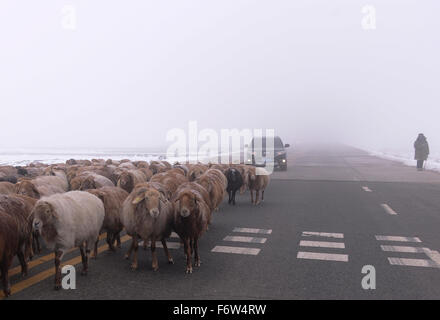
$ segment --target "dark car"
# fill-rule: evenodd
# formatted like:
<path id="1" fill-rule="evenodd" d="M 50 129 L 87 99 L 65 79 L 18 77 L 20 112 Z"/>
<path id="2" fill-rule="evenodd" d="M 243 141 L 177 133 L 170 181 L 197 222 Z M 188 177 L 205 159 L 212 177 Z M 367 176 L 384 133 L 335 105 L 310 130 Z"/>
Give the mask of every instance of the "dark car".
<path id="1" fill-rule="evenodd" d="M 252 139 L 248 153 L 245 160 L 247 164 L 251 164 L 257 166 L 265 166 L 272 161 L 275 168 L 279 168 L 284 171 L 287 170 L 287 154 L 285 148 L 289 147 L 289 144 L 283 144 L 281 138 L 275 135 L 273 145 L 273 158 L 271 157 L 272 153 L 271 150 L 266 148 L 266 137 L 255 137 Z"/>

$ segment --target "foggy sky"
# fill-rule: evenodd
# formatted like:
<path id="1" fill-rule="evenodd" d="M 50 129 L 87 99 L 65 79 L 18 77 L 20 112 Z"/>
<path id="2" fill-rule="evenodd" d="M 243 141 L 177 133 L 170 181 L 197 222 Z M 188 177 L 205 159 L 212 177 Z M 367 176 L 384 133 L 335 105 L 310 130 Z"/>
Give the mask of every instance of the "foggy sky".
<path id="1" fill-rule="evenodd" d="M 272 128 L 288 143 L 311 140 L 334 140 L 370 148 L 409 148 L 419 132 L 424 132 L 431 144 L 431 149 L 440 149 L 440 94 L 439 81 L 440 69 L 439 14 L 440 4 L 438 0 L 413 1 L 395 0 L 366 1 L 344 0 L 177 0 L 157 1 L 137 0 L 27 1 L 1 0 L 0 5 L 0 147 L 145 147 L 166 145 L 166 132 L 173 128 L 187 128 L 188 121 L 197 120 L 199 128 Z M 377 30 L 362 30 L 362 7 L 368 3 L 376 7 Z M 67 4 L 76 7 L 77 30 L 62 29 L 62 7 Z"/>

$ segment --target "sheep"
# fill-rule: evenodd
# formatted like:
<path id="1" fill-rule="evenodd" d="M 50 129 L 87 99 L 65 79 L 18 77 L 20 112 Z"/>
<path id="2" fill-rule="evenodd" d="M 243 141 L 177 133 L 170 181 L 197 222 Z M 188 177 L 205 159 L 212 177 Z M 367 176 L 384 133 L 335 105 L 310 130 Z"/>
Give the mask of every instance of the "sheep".
<path id="1" fill-rule="evenodd" d="M 243 179 L 243 183 L 240 189 L 240 194 L 244 194 L 249 184 L 248 178 L 248 174 L 249 168 L 252 166 L 240 164 L 234 164 L 230 167 L 237 169 L 240 173 Z"/>
<path id="2" fill-rule="evenodd" d="M 121 163 L 118 167 L 119 168 L 123 168 L 131 170 L 133 170 L 137 169 L 135 165 L 133 163 L 129 162 L 125 162 Z"/>
<path id="3" fill-rule="evenodd" d="M 87 274 L 88 268 L 88 255 L 93 247 L 98 238 L 105 216 L 105 211 L 103 203 L 99 198 L 89 192 L 79 191 L 71 191 L 63 194 L 56 194 L 46 197 L 41 198 L 36 204 L 32 212 L 34 217 L 33 222 L 33 227 L 42 237 L 45 241 L 48 247 L 54 250 L 55 254 L 55 289 L 58 290 L 61 286 L 61 260 L 65 252 L 69 249 L 75 247 L 79 247 L 82 259 L 83 268 L 81 274 L 83 275 Z"/>
<path id="4" fill-rule="evenodd" d="M 114 186 L 113 182 L 109 179 L 101 175 L 97 174 L 93 172 L 88 172 L 88 171 L 76 176 L 70 183 L 71 187 L 71 190 L 77 190 L 84 191 L 90 189 L 95 189 L 100 188 L 106 186 Z"/>
<path id="5" fill-rule="evenodd" d="M 30 258 L 31 260 L 33 256 L 32 243 L 33 238 L 32 235 L 32 219 L 31 212 L 37 200 L 26 196 L 13 194 L 11 195 L 0 195 L 0 209 L 6 213 L 10 214 L 16 221 L 18 227 L 20 247 L 24 247 L 24 259 Z M 22 265 L 22 274 L 26 276 L 27 270 L 27 264 Z M 20 256 L 23 252 L 18 253 L 18 255 L 20 262 L 22 262 Z"/>
<path id="6" fill-rule="evenodd" d="M 179 186 L 183 183 L 187 182 L 188 180 L 185 176 L 179 173 L 175 173 L 170 171 L 159 173 L 154 175 L 150 180 L 152 182 L 159 182 L 163 184 L 170 192 L 172 194 L 174 193 Z"/>
<path id="7" fill-rule="evenodd" d="M 15 185 L 12 183 L 4 181 L 0 182 L 0 194 L 14 194 L 15 192 Z"/>
<path id="8" fill-rule="evenodd" d="M 174 206 L 174 229 L 184 243 L 184 248 L 186 255 L 186 273 L 192 273 L 192 251 L 194 251 L 194 263 L 196 267 L 200 266 L 200 259 L 198 251 L 198 240 L 208 228 L 208 224 L 210 220 L 210 209 L 199 192 L 193 188 L 189 187 L 185 188 L 180 188 L 173 198 Z"/>
<path id="9" fill-rule="evenodd" d="M 12 216 L 0 209 L 0 268 L 4 294 L 7 298 L 11 293 L 8 271 L 12 263 L 14 257 L 20 249 L 18 227 L 16 220 Z M 19 260 L 24 261 L 24 256 Z"/>
<path id="10" fill-rule="evenodd" d="M 195 180 L 195 181 L 204 187 L 208 192 L 214 209 L 217 210 L 224 197 L 227 185 L 227 180 L 223 173 L 217 169 L 209 169 Z"/>
<path id="11" fill-rule="evenodd" d="M 181 164 L 177 162 L 177 164 L 176 162 L 173 166 L 173 168 L 178 168 L 182 170 L 183 170 L 185 176 L 189 175 L 188 174 L 189 168 L 185 165 Z"/>
<path id="12" fill-rule="evenodd" d="M 270 179 L 269 173 L 263 168 L 249 167 L 248 174 L 249 188 L 251 195 L 251 203 L 257 206 L 260 202 L 259 197 L 259 192 L 262 191 L 261 201 L 264 201 L 264 193 L 265 189 L 269 183 Z M 254 190 L 256 194 L 255 200 L 254 202 L 253 192 Z"/>
<path id="13" fill-rule="evenodd" d="M 14 184 L 18 182 L 17 177 L 13 176 L 0 176 L 0 182 L 9 182 Z"/>
<path id="14" fill-rule="evenodd" d="M 33 179 L 22 178 L 15 186 L 16 188 L 16 193 L 28 196 L 37 199 L 41 198 L 40 197 L 52 195 L 58 193 L 65 193 L 68 189 L 68 185 L 66 181 L 62 178 L 55 176 L 40 176 Z"/>
<path id="15" fill-rule="evenodd" d="M 111 251 L 115 251 L 114 242 L 117 241 L 119 247 L 121 246 L 120 239 L 119 235 L 123 228 L 120 215 L 122 207 L 123 201 L 127 198 L 128 194 L 125 190 L 117 187 L 103 187 L 98 189 L 92 189 L 86 190 L 90 193 L 96 196 L 103 202 L 105 211 L 105 216 L 103 224 L 102 229 L 106 231 L 107 235 L 106 240 Z M 97 255 L 97 243 L 95 243 L 94 254 L 95 258 Z"/>
<path id="16" fill-rule="evenodd" d="M 141 168 L 149 169 L 149 163 L 145 161 L 136 161 L 132 163 L 136 166 L 136 167 L 140 169 Z"/>
<path id="17" fill-rule="evenodd" d="M 235 198 L 236 192 L 242 187 L 243 183 L 243 178 L 239 170 L 235 168 L 231 167 L 233 168 L 230 168 L 225 171 L 225 175 L 227 178 L 228 183 L 227 190 L 229 197 L 228 204 L 236 205 Z"/>
<path id="18" fill-rule="evenodd" d="M 188 174 L 187 174 L 189 181 L 194 181 L 206 171 L 208 170 L 208 167 L 204 165 L 198 164 L 188 164 L 189 168 Z"/>
<path id="19" fill-rule="evenodd" d="M 161 172 L 165 172 L 167 170 L 167 166 L 161 162 L 159 161 L 151 161 L 149 167 L 153 174 L 156 174 Z"/>
<path id="20" fill-rule="evenodd" d="M 132 191 L 137 184 L 147 182 L 149 177 L 145 174 L 143 170 L 139 169 L 135 170 L 129 170 L 121 173 L 117 182 L 117 186 L 123 189 L 129 193 Z"/>
<path id="21" fill-rule="evenodd" d="M 131 267 L 134 270 L 138 268 L 137 254 L 139 238 L 145 242 L 151 239 L 152 267 L 154 271 L 158 271 L 158 263 L 155 249 L 157 240 L 161 241 L 169 263 L 174 263 L 167 247 L 166 239 L 170 236 L 172 229 L 174 209 L 172 203 L 158 190 L 149 184 L 138 185 L 130 194 L 123 203 L 121 218 L 126 231 L 132 238 L 132 245 L 125 258 L 129 258 L 132 250 L 134 250 L 134 256 Z"/>

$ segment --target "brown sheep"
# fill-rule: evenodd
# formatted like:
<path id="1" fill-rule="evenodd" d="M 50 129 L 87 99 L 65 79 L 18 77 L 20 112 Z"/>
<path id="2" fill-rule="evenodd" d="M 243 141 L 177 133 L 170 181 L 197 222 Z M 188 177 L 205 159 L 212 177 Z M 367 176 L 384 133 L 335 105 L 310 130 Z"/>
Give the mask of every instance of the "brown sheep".
<path id="1" fill-rule="evenodd" d="M 8 271 L 12 263 L 14 257 L 20 250 L 18 227 L 16 220 L 10 215 L 2 210 L 0 210 L 0 268 L 4 294 L 7 298 L 11 293 L 9 281 Z M 22 270 L 25 263 L 24 257 L 22 254 L 20 260 L 22 264 Z"/>
<path id="2" fill-rule="evenodd" d="M 32 198 L 38 199 L 44 196 L 49 196 L 58 193 L 63 193 L 68 190 L 68 186 L 67 182 L 63 179 L 57 176 L 40 176 L 33 179 L 24 178 L 18 182 L 15 186 L 16 193 L 28 196 Z"/>
<path id="3" fill-rule="evenodd" d="M 143 170 L 137 169 L 139 170 L 128 170 L 124 172 L 122 172 L 118 179 L 117 186 L 123 189 L 129 193 L 132 191 L 137 184 L 144 183 L 148 181 L 148 177 L 145 175 Z"/>
<path id="4" fill-rule="evenodd" d="M 93 172 L 84 172 L 81 174 L 76 176 L 70 183 L 71 190 L 79 190 L 84 191 L 90 189 L 97 189 L 106 186 L 114 186 L 113 182 L 109 179 L 101 175 L 97 174 Z"/>
<path id="5" fill-rule="evenodd" d="M 225 194 L 225 189 L 224 191 L 221 184 L 217 179 L 217 177 L 213 177 L 208 175 L 205 173 L 195 180 L 195 182 L 202 186 L 208 192 L 212 205 L 212 209 L 214 210 L 218 210 L 219 205 L 220 205 L 224 198 Z"/>
<path id="6" fill-rule="evenodd" d="M 261 199 L 264 202 L 264 193 L 265 189 L 269 183 L 270 179 L 269 173 L 263 168 L 249 167 L 248 174 L 249 188 L 251 195 L 251 203 L 257 205 L 260 203 L 259 194 L 260 190 L 262 192 Z M 254 202 L 253 192 L 254 190 L 256 194 L 255 200 Z"/>
<path id="7" fill-rule="evenodd" d="M 200 266 L 200 259 L 198 251 L 198 243 L 199 239 L 207 229 L 210 218 L 210 209 L 198 191 L 191 188 L 183 188 L 178 191 L 173 198 L 174 206 L 174 229 L 184 243 L 184 248 L 186 255 L 187 262 L 186 265 L 186 273 L 192 273 L 192 252 L 194 252 L 194 266 Z"/>
<path id="8" fill-rule="evenodd" d="M 24 255 L 25 259 L 33 257 L 32 244 L 33 237 L 32 236 L 32 219 L 31 212 L 37 200 L 26 196 L 20 195 L 0 195 L 0 209 L 13 217 L 16 221 L 18 227 L 20 247 L 24 247 Z M 27 264 L 25 265 L 22 264 L 22 272 L 24 276 L 27 272 Z M 21 262 L 20 252 L 18 256 Z"/>
<path id="9" fill-rule="evenodd" d="M 15 185 L 12 183 L 4 181 L 0 182 L 0 194 L 14 194 L 15 192 Z"/>
<path id="10" fill-rule="evenodd" d="M 189 170 L 187 175 L 189 180 L 190 181 L 194 181 L 206 171 L 208 170 L 208 167 L 204 165 L 200 164 L 188 164 Z"/>
<path id="11" fill-rule="evenodd" d="M 120 240 L 119 235 L 123 228 L 120 216 L 123 202 L 124 202 L 128 195 L 126 191 L 120 188 L 116 187 L 104 187 L 97 189 L 91 189 L 86 191 L 93 194 L 99 198 L 103 202 L 105 211 L 105 215 L 103 224 L 102 229 L 107 232 L 107 236 L 106 240 L 111 251 L 115 251 L 114 243 L 116 239 L 120 248 Z M 97 257 L 97 242 L 94 249 L 94 256 Z"/>
<path id="12" fill-rule="evenodd" d="M 142 185 L 136 187 L 124 202 L 121 217 L 127 234 L 133 236 L 132 245 L 126 256 L 128 258 L 132 250 L 134 250 L 134 258 L 131 267 L 136 270 L 138 266 L 137 257 L 138 242 L 140 238 L 145 242 L 151 240 L 152 263 L 152 267 L 154 271 L 158 270 L 158 263 L 155 249 L 156 247 L 156 241 L 161 241 L 169 263 L 173 263 L 173 260 L 167 248 L 166 239 L 170 236 L 172 229 L 174 209 L 172 204 L 161 192 L 149 185 L 147 186 Z"/>

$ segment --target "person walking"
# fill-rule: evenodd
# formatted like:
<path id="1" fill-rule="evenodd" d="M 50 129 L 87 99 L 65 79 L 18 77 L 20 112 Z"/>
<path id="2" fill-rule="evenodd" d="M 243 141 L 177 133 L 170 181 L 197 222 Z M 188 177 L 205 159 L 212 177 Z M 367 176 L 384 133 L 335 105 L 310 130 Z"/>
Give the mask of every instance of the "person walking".
<path id="1" fill-rule="evenodd" d="M 429 153 L 429 146 L 426 137 L 421 132 L 414 143 L 415 153 L 415 160 L 417 160 L 417 170 L 422 171 L 423 169 L 424 161 L 426 161 L 428 157 Z"/>

